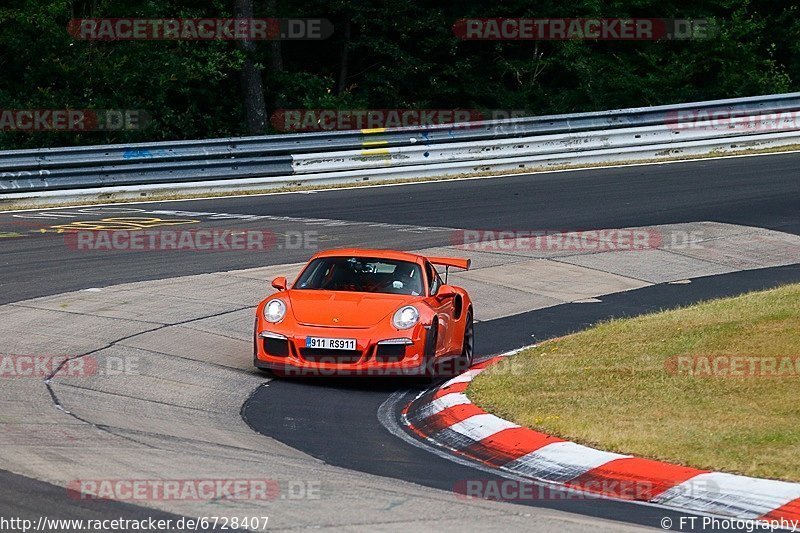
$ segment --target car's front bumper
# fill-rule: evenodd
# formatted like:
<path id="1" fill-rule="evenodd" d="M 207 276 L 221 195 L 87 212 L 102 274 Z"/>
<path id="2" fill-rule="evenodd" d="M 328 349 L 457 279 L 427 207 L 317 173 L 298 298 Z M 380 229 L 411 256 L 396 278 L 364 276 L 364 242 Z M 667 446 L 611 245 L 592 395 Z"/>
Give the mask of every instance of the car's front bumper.
<path id="1" fill-rule="evenodd" d="M 428 330 L 422 326 L 399 332 L 377 333 L 371 330 L 337 330 L 333 334 L 331 328 L 304 326 L 300 331 L 290 334 L 278 331 L 274 328 L 258 330 L 255 337 L 254 363 L 256 367 L 274 371 L 279 374 L 289 376 L 418 376 L 426 374 L 425 342 Z M 307 349 L 306 340 L 308 336 L 356 339 L 356 351 Z"/>

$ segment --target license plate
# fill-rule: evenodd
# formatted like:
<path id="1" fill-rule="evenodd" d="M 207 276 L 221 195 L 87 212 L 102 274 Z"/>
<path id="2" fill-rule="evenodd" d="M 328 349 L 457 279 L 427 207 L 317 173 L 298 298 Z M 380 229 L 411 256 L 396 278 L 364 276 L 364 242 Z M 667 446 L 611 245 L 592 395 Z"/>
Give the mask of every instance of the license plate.
<path id="1" fill-rule="evenodd" d="M 356 350 L 356 339 L 350 339 L 324 338 L 320 337 L 306 337 L 306 347 L 309 348 L 329 349 L 338 350 Z"/>

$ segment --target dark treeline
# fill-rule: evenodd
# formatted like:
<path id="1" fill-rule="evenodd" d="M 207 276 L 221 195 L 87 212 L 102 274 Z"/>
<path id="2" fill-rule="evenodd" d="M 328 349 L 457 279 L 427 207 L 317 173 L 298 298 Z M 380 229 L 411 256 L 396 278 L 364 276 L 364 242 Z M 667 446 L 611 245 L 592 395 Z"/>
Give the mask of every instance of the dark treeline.
<path id="1" fill-rule="evenodd" d="M 797 4 L 772 0 L 698 0 L 690 3 L 661 0 L 572 1 L 548 0 L 466 0 L 439 2 L 420 0 L 4 0 L 0 12 L 0 109 L 144 109 L 153 117 L 145 129 L 125 132 L 45 133 L 0 132 L 0 148 L 11 148 L 199 138 L 242 135 L 261 130 L 274 134 L 267 118 L 277 109 L 307 108 L 368 109 L 407 108 L 525 109 L 536 115 L 796 91 L 800 77 L 800 19 Z M 69 19 L 95 17 L 183 18 L 228 17 L 245 14 L 251 9 L 255 17 L 324 17 L 336 28 L 332 37 L 322 41 L 259 41 L 250 46 L 230 41 L 79 41 L 66 32 Z M 711 19 L 715 28 L 714 37 L 702 40 L 642 42 L 572 41 L 460 41 L 453 33 L 452 24 L 462 17 L 647 17 Z"/>

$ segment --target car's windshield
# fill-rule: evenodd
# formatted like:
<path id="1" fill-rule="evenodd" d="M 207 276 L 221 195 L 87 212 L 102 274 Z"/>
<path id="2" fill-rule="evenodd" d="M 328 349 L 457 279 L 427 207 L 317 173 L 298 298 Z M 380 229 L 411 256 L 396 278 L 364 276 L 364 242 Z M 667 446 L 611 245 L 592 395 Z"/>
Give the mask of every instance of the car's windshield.
<path id="1" fill-rule="evenodd" d="M 398 260 L 355 257 L 326 257 L 313 260 L 302 273 L 294 287 L 296 289 L 308 289 L 412 295 L 419 295 L 423 294 L 422 270 L 416 263 Z"/>

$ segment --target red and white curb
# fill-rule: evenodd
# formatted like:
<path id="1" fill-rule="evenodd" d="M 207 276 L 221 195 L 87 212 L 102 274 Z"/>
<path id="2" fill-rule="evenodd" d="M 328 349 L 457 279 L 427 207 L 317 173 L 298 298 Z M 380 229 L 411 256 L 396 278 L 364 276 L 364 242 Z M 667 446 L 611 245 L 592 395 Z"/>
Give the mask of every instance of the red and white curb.
<path id="1" fill-rule="evenodd" d="M 465 393 L 470 382 L 482 371 L 515 351 L 479 363 L 466 372 L 421 395 L 402 410 L 403 423 L 420 438 L 457 456 L 472 460 L 521 478 L 555 484 L 571 490 L 584 491 L 606 497 L 644 502 L 698 513 L 725 516 L 748 520 L 765 520 L 797 526 L 800 522 L 800 483 L 776 481 L 697 469 L 598 450 L 525 428 L 488 413 L 470 401 Z"/>

